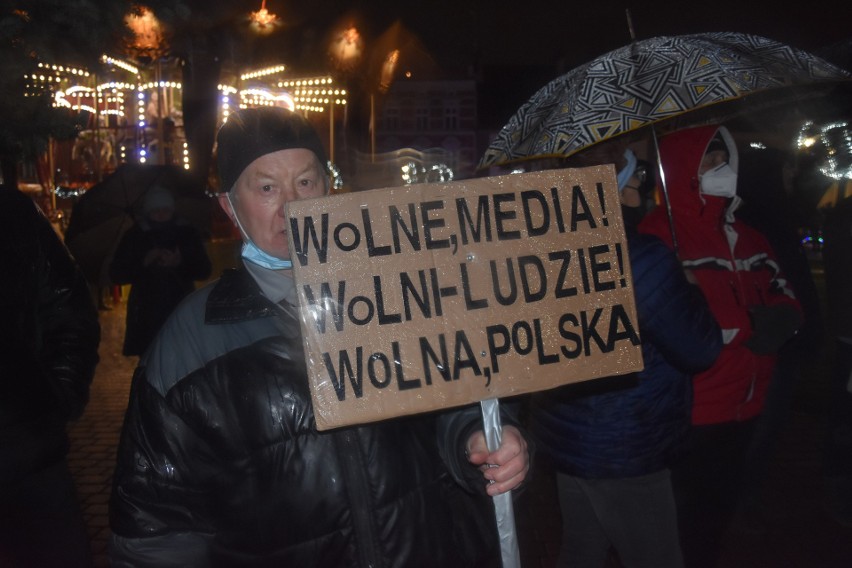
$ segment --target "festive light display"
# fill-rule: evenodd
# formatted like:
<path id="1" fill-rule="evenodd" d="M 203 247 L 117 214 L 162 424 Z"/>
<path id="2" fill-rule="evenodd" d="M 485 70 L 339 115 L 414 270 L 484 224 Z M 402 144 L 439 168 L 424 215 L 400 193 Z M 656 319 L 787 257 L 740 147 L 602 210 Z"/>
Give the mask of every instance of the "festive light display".
<path id="1" fill-rule="evenodd" d="M 823 158 L 818 166 L 821 173 L 834 179 L 852 178 L 852 133 L 849 123 L 842 121 L 817 126 L 813 121 L 808 121 L 801 127 L 796 141 L 798 149 L 813 152 Z"/>
<path id="2" fill-rule="evenodd" d="M 334 66 L 339 72 L 346 73 L 353 72 L 362 59 L 364 51 L 364 43 L 358 30 L 352 25 L 338 31 L 333 40 L 329 49 L 329 56 Z"/>
<path id="3" fill-rule="evenodd" d="M 137 67 L 129 63 L 110 57 L 106 55 L 102 55 L 102 60 L 103 62 L 123 69 L 135 75 L 139 75 L 139 71 Z"/>
<path id="4" fill-rule="evenodd" d="M 39 62 L 36 72 L 26 75 L 27 85 L 25 94 L 35 96 L 50 93 L 54 106 L 91 113 L 102 127 L 109 127 L 100 119 L 112 116 L 113 124 L 124 128 L 133 141 L 119 144 L 117 156 L 122 163 L 132 159 L 142 164 L 163 159 L 162 151 L 151 151 L 162 132 L 154 121 L 165 108 L 167 120 L 176 112 L 179 120 L 180 110 L 173 106 L 176 95 L 172 92 L 182 90 L 182 82 L 170 80 L 147 80 L 138 66 L 103 54 L 100 62 L 131 75 L 129 80 L 110 79 L 99 83 L 94 75 L 85 69 Z M 227 121 L 232 109 L 260 106 L 277 106 L 304 113 L 324 113 L 334 106 L 347 105 L 347 91 L 337 86 L 331 76 L 315 76 L 300 78 L 285 78 L 288 66 L 279 64 L 241 73 L 238 78 L 243 87 L 224 84 L 217 85 L 220 94 L 219 117 L 221 123 Z M 135 21 L 143 39 L 159 33 L 159 28 L 150 26 L 144 17 Z M 183 152 L 177 158 L 185 169 L 189 169 L 189 151 L 183 141 Z M 125 120 L 132 125 L 129 132 Z"/>
<path id="5" fill-rule="evenodd" d="M 154 60 L 166 51 L 167 47 L 159 20 L 155 16 L 148 8 L 143 6 L 138 8 L 134 13 L 128 14 L 125 20 L 128 27 L 133 31 L 134 37 L 132 47 L 138 54 L 150 57 Z"/>
<path id="6" fill-rule="evenodd" d="M 243 81 L 262 77 L 270 75 L 284 72 L 286 70 L 286 66 L 282 65 L 275 66 L 263 69 L 242 74 L 239 78 Z"/>
<path id="7" fill-rule="evenodd" d="M 281 24 L 280 20 L 277 16 L 266 9 L 266 0 L 262 0 L 261 9 L 255 12 L 251 12 L 249 18 L 252 29 L 259 34 L 267 34 L 272 32 L 275 28 Z"/>

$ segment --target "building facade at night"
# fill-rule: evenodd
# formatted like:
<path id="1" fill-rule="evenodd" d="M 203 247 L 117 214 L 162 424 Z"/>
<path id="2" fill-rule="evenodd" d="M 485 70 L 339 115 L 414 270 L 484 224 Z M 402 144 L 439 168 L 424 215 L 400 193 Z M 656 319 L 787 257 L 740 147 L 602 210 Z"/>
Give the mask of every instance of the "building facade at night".
<path id="1" fill-rule="evenodd" d="M 460 177 L 471 172 L 479 158 L 477 146 L 477 132 L 478 124 L 476 83 L 472 80 L 402 80 L 394 83 L 383 102 L 377 126 L 376 152 L 388 152 L 403 148 L 413 148 L 421 151 L 440 150 L 446 157 L 448 166 Z"/>

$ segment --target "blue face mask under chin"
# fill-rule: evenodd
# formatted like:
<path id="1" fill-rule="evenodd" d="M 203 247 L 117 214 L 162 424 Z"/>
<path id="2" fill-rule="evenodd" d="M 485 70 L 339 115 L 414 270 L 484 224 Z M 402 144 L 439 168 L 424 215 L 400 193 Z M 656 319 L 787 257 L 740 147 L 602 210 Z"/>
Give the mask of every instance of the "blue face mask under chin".
<path id="1" fill-rule="evenodd" d="M 268 269 L 275 270 L 292 269 L 292 261 L 288 259 L 280 259 L 269 254 L 257 247 L 250 239 L 243 243 L 241 254 L 242 258 L 252 263 Z"/>
<path id="2" fill-rule="evenodd" d="M 618 191 L 621 192 L 626 186 L 628 182 L 634 174 L 636 170 L 638 161 L 634 153 L 629 148 L 624 151 L 624 157 L 627 162 L 625 166 L 621 171 L 617 172 L 617 183 Z"/>
<path id="3" fill-rule="evenodd" d="M 253 241 L 243 227 L 236 213 L 236 209 L 233 204 L 230 193 L 227 193 L 226 197 L 232 209 L 235 221 L 242 235 L 244 240 L 241 251 L 242 258 L 259 266 L 272 270 L 292 269 L 292 261 L 289 259 L 281 259 L 270 254 L 260 249 Z"/>

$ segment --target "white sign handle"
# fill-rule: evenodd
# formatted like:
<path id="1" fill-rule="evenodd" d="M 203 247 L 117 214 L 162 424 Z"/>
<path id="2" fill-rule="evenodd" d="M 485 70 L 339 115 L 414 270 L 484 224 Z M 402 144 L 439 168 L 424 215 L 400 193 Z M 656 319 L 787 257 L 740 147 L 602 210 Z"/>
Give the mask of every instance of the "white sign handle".
<path id="1" fill-rule="evenodd" d="M 494 504 L 501 549 L 502 563 L 503 568 L 520 568 L 520 560 L 513 508 L 512 491 L 492 497 Z M 485 437 L 488 449 L 492 452 L 499 448 L 502 440 L 502 428 L 499 409 L 499 401 L 496 397 L 480 401 L 483 420 Z"/>

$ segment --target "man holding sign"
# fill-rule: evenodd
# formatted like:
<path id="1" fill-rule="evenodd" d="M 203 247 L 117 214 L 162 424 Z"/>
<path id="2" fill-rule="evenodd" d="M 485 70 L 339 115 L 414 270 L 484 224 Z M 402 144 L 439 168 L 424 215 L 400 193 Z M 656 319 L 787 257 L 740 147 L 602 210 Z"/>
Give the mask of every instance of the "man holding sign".
<path id="1" fill-rule="evenodd" d="M 302 117 L 281 109 L 261 108 L 234 112 L 218 134 L 218 164 L 221 186 L 220 205 L 243 234 L 242 265 L 193 295 L 177 309 L 136 371 L 119 451 L 111 508 L 110 553 L 114 566 L 260 565 L 293 566 L 485 566 L 500 559 L 491 497 L 518 487 L 527 475 L 529 460 L 526 442 L 516 427 L 505 426 L 499 450 L 488 452 L 478 407 L 414 416 L 321 432 L 316 428 L 292 279 L 285 206 L 290 201 L 327 195 L 329 187 L 324 150 L 315 132 Z"/>

